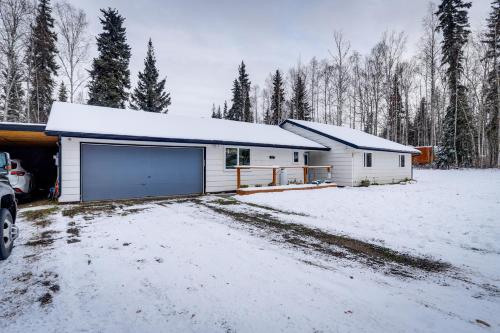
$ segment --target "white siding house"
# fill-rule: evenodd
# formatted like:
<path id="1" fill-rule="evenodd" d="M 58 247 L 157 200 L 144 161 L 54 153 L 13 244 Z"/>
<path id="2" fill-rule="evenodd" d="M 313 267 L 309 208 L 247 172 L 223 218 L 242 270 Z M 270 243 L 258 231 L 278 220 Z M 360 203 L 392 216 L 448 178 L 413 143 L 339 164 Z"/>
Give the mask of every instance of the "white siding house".
<path id="1" fill-rule="evenodd" d="M 259 166 L 281 166 L 304 165 L 305 154 L 330 149 L 320 144 L 275 126 L 246 123 L 225 120 L 182 117 L 139 111 L 124 110 L 56 102 L 53 106 L 46 129 L 46 134 L 59 136 L 60 162 L 60 198 L 60 202 L 87 201 L 86 194 L 91 187 L 95 187 L 93 198 L 105 199 L 110 197 L 100 197 L 96 191 L 117 193 L 134 181 L 143 182 L 144 187 L 151 185 L 148 179 L 140 179 L 142 168 L 154 168 L 154 163 L 135 155 L 144 147 L 150 153 L 159 147 L 172 150 L 177 148 L 188 151 L 203 151 L 203 159 L 199 167 L 199 174 L 194 167 L 194 173 L 182 173 L 183 169 L 193 168 L 191 164 L 180 161 L 164 161 L 158 165 L 159 171 L 170 175 L 168 181 L 183 177 L 187 186 L 193 186 L 193 193 L 204 193 L 230 191 L 236 191 L 236 172 L 232 164 Z M 272 179 L 271 170 L 249 169 L 242 171 L 242 185 L 268 185 Z M 89 154 L 84 166 L 84 147 L 105 147 L 112 154 L 99 155 L 101 159 L 111 159 L 101 163 Z M 289 181 L 301 181 L 303 177 L 302 169 L 289 169 L 288 176 Z M 114 152 L 126 147 L 134 148 L 125 160 Z M 110 182 L 109 186 L 93 183 L 93 177 L 99 177 L 99 182 Z M 88 172 L 95 164 L 101 168 L 89 176 Z M 129 191 L 126 197 L 140 197 L 149 195 L 136 195 Z M 228 159 L 229 155 L 238 157 L 232 160 Z M 121 176 L 121 179 L 114 183 L 113 179 Z"/>
<path id="2" fill-rule="evenodd" d="M 350 128 L 305 121 L 291 120 L 286 120 L 280 126 L 285 129 L 296 134 L 319 143 L 331 149 L 329 151 L 311 152 L 309 165 L 332 165 L 332 180 L 340 186 L 359 186 L 362 180 L 368 180 L 373 184 L 384 184 L 393 183 L 412 178 L 411 155 L 421 153 L 412 147 L 403 145 Z"/>

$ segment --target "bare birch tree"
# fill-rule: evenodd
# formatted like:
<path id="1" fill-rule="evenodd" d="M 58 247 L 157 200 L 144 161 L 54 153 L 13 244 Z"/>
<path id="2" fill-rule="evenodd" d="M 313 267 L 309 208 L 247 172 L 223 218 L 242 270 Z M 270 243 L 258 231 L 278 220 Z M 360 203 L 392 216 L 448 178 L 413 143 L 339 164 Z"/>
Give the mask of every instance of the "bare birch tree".
<path id="1" fill-rule="evenodd" d="M 2 118 L 3 121 L 21 121 L 24 92 L 22 88 L 22 82 L 24 75 L 24 68 L 23 61 L 25 49 L 24 41 L 29 27 L 29 14 L 32 8 L 30 4 L 27 0 L 0 0 L 0 60 L 0 72 L 2 76 L 0 94 L 2 98 L 2 109 L 3 113 Z"/>
<path id="2" fill-rule="evenodd" d="M 88 24 L 85 11 L 76 8 L 71 4 L 65 1 L 55 4 L 55 13 L 56 19 L 55 24 L 57 28 L 59 37 L 59 51 L 58 55 L 64 75 L 68 81 L 69 89 L 69 100 L 72 104 L 75 99 L 77 91 L 87 79 L 89 76 L 81 71 L 82 67 L 88 59 L 88 52 L 90 39 L 87 32 Z"/>

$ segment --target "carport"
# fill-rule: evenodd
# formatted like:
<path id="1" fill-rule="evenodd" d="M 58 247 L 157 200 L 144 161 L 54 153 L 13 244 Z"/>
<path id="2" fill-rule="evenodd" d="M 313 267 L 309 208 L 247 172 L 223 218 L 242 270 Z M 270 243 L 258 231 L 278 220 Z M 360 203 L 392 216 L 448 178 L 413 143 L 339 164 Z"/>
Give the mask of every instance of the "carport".
<path id="1" fill-rule="evenodd" d="M 0 122 L 0 151 L 4 151 L 9 153 L 12 159 L 19 159 L 25 169 L 33 174 L 35 181 L 35 191 L 34 195 L 40 197 L 46 197 L 50 188 L 55 186 L 57 179 L 57 170 L 55 157 L 58 152 L 58 138 L 51 136 L 45 135 L 45 124 L 34 124 L 10 123 Z"/>

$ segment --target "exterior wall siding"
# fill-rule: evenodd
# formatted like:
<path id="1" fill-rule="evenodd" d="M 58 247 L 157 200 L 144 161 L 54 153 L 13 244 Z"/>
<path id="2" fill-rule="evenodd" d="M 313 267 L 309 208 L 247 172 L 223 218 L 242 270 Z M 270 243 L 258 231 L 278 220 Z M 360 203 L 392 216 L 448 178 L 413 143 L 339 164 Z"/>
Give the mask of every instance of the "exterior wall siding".
<path id="1" fill-rule="evenodd" d="M 311 151 L 309 164 L 312 166 L 317 165 L 332 165 L 332 179 L 337 185 L 344 186 L 353 186 L 353 155 L 356 150 L 348 146 L 302 128 L 289 123 L 285 123 L 283 128 L 306 138 L 331 148 L 331 151 Z M 326 170 L 317 171 L 316 178 L 327 178 Z"/>
<path id="2" fill-rule="evenodd" d="M 97 139 L 77 138 L 61 137 L 61 190 L 60 202 L 76 202 L 81 200 L 80 193 L 80 143 L 84 142 L 91 143 L 120 144 L 157 146 L 182 146 L 205 147 L 206 151 L 205 170 L 206 168 L 205 192 L 236 191 L 236 169 L 225 169 L 225 148 L 234 146 L 214 145 L 182 144 L 140 141 L 107 140 Z M 305 150 L 297 150 L 281 148 L 263 147 L 241 147 L 250 149 L 250 164 L 255 166 L 274 165 L 284 166 L 303 165 Z M 258 170 L 241 170 L 242 185 L 268 185 L 272 180 L 272 170 Z M 287 169 L 288 180 L 300 182 L 304 179 L 302 169 Z M 294 151 L 299 152 L 299 163 L 293 163 L 293 155 Z M 269 158 L 274 155 L 274 159 Z"/>
<path id="3" fill-rule="evenodd" d="M 411 154 L 405 154 L 389 152 L 367 151 L 358 150 L 354 155 L 353 159 L 354 163 L 354 185 L 359 186 L 362 180 L 368 179 L 371 183 L 384 184 L 396 183 L 412 177 Z M 363 154 L 366 153 L 372 153 L 372 167 L 364 167 L 364 158 Z M 405 155 L 405 167 L 399 167 L 399 155 Z"/>

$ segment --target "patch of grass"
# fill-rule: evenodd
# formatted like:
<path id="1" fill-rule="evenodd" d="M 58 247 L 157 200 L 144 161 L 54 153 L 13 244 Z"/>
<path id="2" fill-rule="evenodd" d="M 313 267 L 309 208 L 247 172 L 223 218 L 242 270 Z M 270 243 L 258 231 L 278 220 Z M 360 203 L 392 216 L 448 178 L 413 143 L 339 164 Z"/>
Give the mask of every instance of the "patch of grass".
<path id="1" fill-rule="evenodd" d="M 71 244 L 79 242 L 81 242 L 81 240 L 77 238 L 71 238 L 66 240 L 67 244 Z"/>
<path id="2" fill-rule="evenodd" d="M 97 204 L 83 204 L 75 205 L 71 207 L 67 208 L 62 211 L 62 216 L 73 218 L 78 215 L 96 215 L 105 212 L 113 212 L 117 207 L 111 203 L 101 203 Z"/>
<path id="3" fill-rule="evenodd" d="M 26 211 L 21 213 L 21 216 L 30 221 L 33 221 L 44 222 L 49 215 L 56 213 L 59 209 L 60 208 L 56 206 L 48 208 L 35 210 Z"/>

